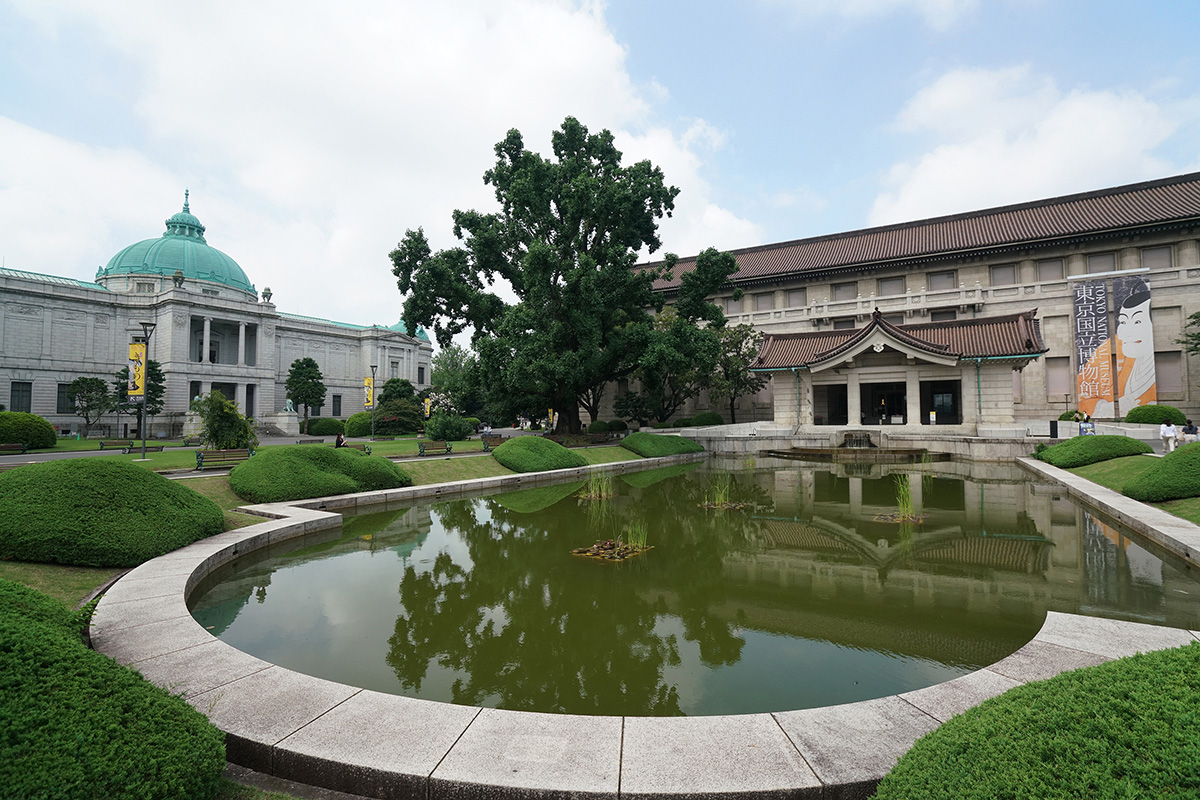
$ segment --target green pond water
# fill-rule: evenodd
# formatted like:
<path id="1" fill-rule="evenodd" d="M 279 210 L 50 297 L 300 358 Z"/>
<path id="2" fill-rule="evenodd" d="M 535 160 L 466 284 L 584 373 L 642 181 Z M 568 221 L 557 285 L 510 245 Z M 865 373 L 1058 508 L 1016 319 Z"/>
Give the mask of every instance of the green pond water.
<path id="1" fill-rule="evenodd" d="M 206 579 L 189 600 L 196 620 L 234 647 L 293 670 L 373 690 L 448 702 L 519 710 L 602 715 L 699 715 L 765 712 L 838 704 L 899 693 L 946 681 L 1002 659 L 1034 637 L 1049 609 L 1183 627 L 1200 628 L 1200 585 L 1188 567 L 1160 558 L 1154 549 L 1089 515 L 1054 487 L 1035 484 L 1014 467 L 958 464 L 814 466 L 761 459 L 696 465 L 612 478 L 612 497 L 587 500 L 579 483 L 348 516 L 342 528 L 252 554 Z M 573 556 L 570 550 L 641 530 L 653 549 L 619 564 Z M 740 508 L 704 509 L 704 502 L 727 499 Z"/>

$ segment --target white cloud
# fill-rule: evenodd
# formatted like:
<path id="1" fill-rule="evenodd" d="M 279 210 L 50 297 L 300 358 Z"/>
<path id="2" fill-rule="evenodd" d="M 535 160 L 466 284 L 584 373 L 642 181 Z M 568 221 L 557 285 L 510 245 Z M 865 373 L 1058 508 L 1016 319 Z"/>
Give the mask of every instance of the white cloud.
<path id="1" fill-rule="evenodd" d="M 1179 128 L 1178 109 L 1165 108 L 1136 92 L 1077 89 L 1063 92 L 1052 80 L 1025 67 L 1002 70 L 958 70 L 946 74 L 915 95 L 896 120 L 899 130 L 927 135 L 935 144 L 918 158 L 893 165 L 884 181 L 886 187 L 876 200 L 869 219 L 873 226 L 1041 198 L 1163 176 L 1173 169 L 1153 152 Z"/>
<path id="2" fill-rule="evenodd" d="M 259 289 L 270 285 L 282 310 L 355 322 L 395 322 L 402 304 L 386 257 L 407 228 L 423 227 L 435 247 L 452 245 L 450 212 L 455 208 L 485 208 L 495 201 L 481 174 L 494 163 L 493 145 L 515 126 L 526 135 L 526 146 L 549 155 L 549 133 L 571 114 L 595 131 L 606 126 L 628 143 L 626 160 L 651 158 L 682 191 L 676 218 L 664 226 L 667 247 L 686 253 L 699 241 L 736 237 L 754 227 L 715 205 L 701 172 L 723 136 L 700 120 L 680 134 L 653 127 L 653 102 L 665 94 L 661 86 L 637 87 L 625 68 L 626 51 L 606 27 L 602 4 L 547 0 L 465 0 L 443 3 L 214 2 L 190 13 L 156 2 L 88 3 L 81 0 L 42 0 L 14 5 L 50 40 L 67 30 L 129 63 L 131 106 L 112 109 L 115 123 L 130 126 L 139 150 L 106 150 L 4 118 L 0 201 L 0 250 L 11 267 L 87 278 L 122 245 L 162 234 L 161 221 L 179 209 L 184 187 L 192 188 L 191 209 L 208 228 L 207 241 L 236 259 Z M 86 74 L 94 67 L 81 52 L 71 72 Z"/>
<path id="3" fill-rule="evenodd" d="M 867 21 L 904 13 L 918 15 L 930 27 L 940 30 L 947 29 L 964 16 L 977 9 L 980 4 L 979 0 L 771 0 L 791 7 L 805 16 L 839 16 L 854 21 Z"/>

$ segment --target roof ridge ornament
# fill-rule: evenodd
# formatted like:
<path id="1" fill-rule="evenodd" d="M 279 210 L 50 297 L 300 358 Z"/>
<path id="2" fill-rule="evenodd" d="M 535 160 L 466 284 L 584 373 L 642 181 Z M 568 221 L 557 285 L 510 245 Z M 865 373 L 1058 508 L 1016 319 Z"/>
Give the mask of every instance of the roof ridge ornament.
<path id="1" fill-rule="evenodd" d="M 185 188 L 185 201 L 183 205 L 183 213 L 190 213 L 189 206 L 189 198 L 190 190 L 187 188 Z"/>

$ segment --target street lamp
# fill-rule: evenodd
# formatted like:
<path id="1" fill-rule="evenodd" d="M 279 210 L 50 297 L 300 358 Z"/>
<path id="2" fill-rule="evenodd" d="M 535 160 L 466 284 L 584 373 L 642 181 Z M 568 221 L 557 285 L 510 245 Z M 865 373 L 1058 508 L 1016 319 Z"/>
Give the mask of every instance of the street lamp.
<path id="1" fill-rule="evenodd" d="M 372 401 L 371 410 L 371 441 L 375 441 L 375 408 L 378 404 L 377 391 L 375 384 L 376 373 L 378 365 L 370 365 L 372 381 L 372 392 L 371 397 Z"/>
<path id="2" fill-rule="evenodd" d="M 141 421 L 140 425 L 142 437 L 141 460 L 146 461 L 146 410 L 149 387 L 149 343 L 157 323 L 149 322 L 139 322 L 143 332 L 146 353 L 145 357 L 146 361 L 145 367 L 141 412 Z"/>

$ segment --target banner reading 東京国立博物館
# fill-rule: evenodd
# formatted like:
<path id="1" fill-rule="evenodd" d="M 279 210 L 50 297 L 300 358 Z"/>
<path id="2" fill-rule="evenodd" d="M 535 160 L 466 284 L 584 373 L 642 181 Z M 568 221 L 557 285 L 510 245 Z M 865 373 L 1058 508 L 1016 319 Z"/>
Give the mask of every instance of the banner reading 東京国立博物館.
<path id="1" fill-rule="evenodd" d="M 1103 279 L 1076 283 L 1073 292 L 1073 318 L 1078 409 L 1091 417 L 1115 417 L 1112 364 L 1112 344 L 1109 333 L 1107 285 Z"/>
<path id="2" fill-rule="evenodd" d="M 1122 276 L 1113 279 L 1113 302 L 1116 315 L 1116 333 L 1114 344 L 1117 361 L 1116 394 L 1120 413 L 1125 414 L 1135 406 L 1157 403 L 1153 332 L 1150 307 L 1151 299 L 1150 289 L 1143 278 L 1136 276 Z"/>

